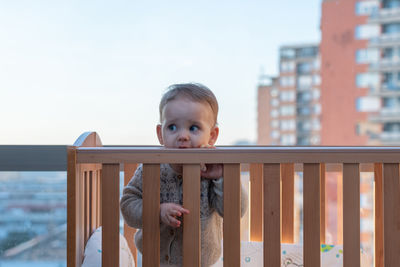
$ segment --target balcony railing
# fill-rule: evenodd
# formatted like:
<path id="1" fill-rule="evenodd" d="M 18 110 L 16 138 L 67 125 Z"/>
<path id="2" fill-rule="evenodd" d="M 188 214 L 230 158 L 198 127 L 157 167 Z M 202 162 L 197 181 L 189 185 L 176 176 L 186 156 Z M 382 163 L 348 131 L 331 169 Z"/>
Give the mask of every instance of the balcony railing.
<path id="1" fill-rule="evenodd" d="M 381 34 L 380 36 L 376 37 L 370 39 L 368 45 L 371 47 L 377 47 L 386 45 L 389 46 L 396 45 L 400 44 L 400 34 L 398 33 L 395 33 L 391 34 Z"/>
<path id="2" fill-rule="evenodd" d="M 320 257 L 320 244 L 325 241 L 325 212 L 325 170 L 333 169 L 343 171 L 343 228 L 344 266 L 360 266 L 360 171 L 364 170 L 375 171 L 375 266 L 396 266 L 400 260 L 400 188 L 399 169 L 400 147 L 218 147 L 214 149 L 164 149 L 160 147 L 96 147 L 96 135 L 91 134 L 92 141 L 81 143 L 86 147 L 72 146 L 68 148 L 68 266 L 79 266 L 82 260 L 84 244 L 94 227 L 102 223 L 103 228 L 103 241 L 102 266 L 118 266 L 119 260 L 118 222 L 119 218 L 119 175 L 120 165 L 128 166 L 132 164 L 143 163 L 144 168 L 143 187 L 143 235 L 144 241 L 143 266 L 159 266 L 160 259 L 159 240 L 159 173 L 160 163 L 178 163 L 184 165 L 183 178 L 184 206 L 190 207 L 191 213 L 184 216 L 184 237 L 183 266 L 200 266 L 199 227 L 199 216 L 200 208 L 194 196 L 199 196 L 200 163 L 223 163 L 225 176 L 224 181 L 224 220 L 230 224 L 224 224 L 223 235 L 224 266 L 240 266 L 240 165 L 250 164 L 251 197 L 250 206 L 251 221 L 250 230 L 251 241 L 263 241 L 264 266 L 280 266 L 281 254 L 281 242 L 293 242 L 293 178 L 295 169 L 303 171 L 304 249 L 304 266 L 321 266 Z"/>
<path id="3" fill-rule="evenodd" d="M 400 61 L 398 57 L 394 58 L 383 58 L 376 62 L 371 63 L 369 66 L 369 71 L 373 72 L 391 71 L 396 71 L 400 69 Z"/>
<path id="4" fill-rule="evenodd" d="M 400 22 L 400 8 L 386 8 L 382 9 L 376 9 L 370 16 L 368 20 L 369 23 L 383 23 Z"/>

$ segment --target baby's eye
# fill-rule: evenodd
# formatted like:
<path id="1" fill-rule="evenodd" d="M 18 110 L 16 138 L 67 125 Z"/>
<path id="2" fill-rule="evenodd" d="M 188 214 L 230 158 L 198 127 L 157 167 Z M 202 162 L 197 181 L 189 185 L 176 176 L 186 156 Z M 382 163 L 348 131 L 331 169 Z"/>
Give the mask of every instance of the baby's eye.
<path id="1" fill-rule="evenodd" d="M 172 124 L 168 126 L 168 130 L 175 131 L 176 129 L 176 125 Z"/>
<path id="2" fill-rule="evenodd" d="M 190 131 L 195 131 L 199 130 L 199 127 L 195 125 L 190 126 L 190 130 L 189 128 Z"/>

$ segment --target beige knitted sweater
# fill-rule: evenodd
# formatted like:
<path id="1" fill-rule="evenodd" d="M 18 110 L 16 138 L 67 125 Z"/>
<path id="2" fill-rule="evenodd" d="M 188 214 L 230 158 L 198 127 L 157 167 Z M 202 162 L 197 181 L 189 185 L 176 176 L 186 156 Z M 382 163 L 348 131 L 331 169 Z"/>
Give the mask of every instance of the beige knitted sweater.
<path id="1" fill-rule="evenodd" d="M 201 237 L 201 266 L 209 266 L 215 263 L 221 254 L 222 225 L 223 209 L 223 178 L 213 180 L 201 178 L 201 197 L 200 201 Z M 120 202 L 121 211 L 125 221 L 130 226 L 139 229 L 135 235 L 135 244 L 139 251 L 142 252 L 142 165 L 140 165 L 136 171 L 133 177 L 123 191 L 123 195 Z M 182 245 L 183 235 L 182 226 L 178 228 L 173 228 L 160 222 L 160 263 L 165 264 L 182 265 Z M 161 164 L 160 171 L 160 203 L 177 203 L 182 205 L 183 200 L 182 179 L 181 174 L 177 173 L 167 164 Z M 242 217 L 247 209 L 248 202 L 247 193 L 242 186 L 241 195 L 241 213 Z"/>

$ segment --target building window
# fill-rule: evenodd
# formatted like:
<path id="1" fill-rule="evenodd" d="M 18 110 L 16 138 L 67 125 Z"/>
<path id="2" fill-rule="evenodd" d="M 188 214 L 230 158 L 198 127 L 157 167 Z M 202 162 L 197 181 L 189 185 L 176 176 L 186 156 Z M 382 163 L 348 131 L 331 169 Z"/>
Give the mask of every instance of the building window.
<path id="1" fill-rule="evenodd" d="M 357 2 L 355 7 L 356 13 L 356 15 L 370 15 L 373 13 L 378 11 L 379 7 L 379 1 L 374 0 L 372 1 L 361 1 Z"/>
<path id="2" fill-rule="evenodd" d="M 282 145 L 294 145 L 296 143 L 296 139 L 295 135 L 291 134 L 285 134 L 281 136 L 281 140 L 280 141 Z"/>
<path id="3" fill-rule="evenodd" d="M 295 80 L 293 76 L 284 76 L 280 78 L 280 85 L 283 87 L 293 87 L 295 84 Z"/>
<path id="4" fill-rule="evenodd" d="M 280 51 L 280 57 L 286 59 L 294 59 L 296 57 L 296 53 L 294 49 L 290 48 L 281 48 Z"/>
<path id="5" fill-rule="evenodd" d="M 279 126 L 279 121 L 277 120 L 272 120 L 271 123 L 271 127 L 274 128 L 278 128 Z"/>
<path id="6" fill-rule="evenodd" d="M 272 89 L 270 93 L 272 97 L 277 97 L 279 94 L 279 90 L 277 89 L 273 89 L 273 91 Z"/>
<path id="7" fill-rule="evenodd" d="M 392 34 L 396 34 L 400 33 L 400 23 L 392 23 L 388 24 L 384 24 L 382 28 L 382 32 L 385 34 L 391 35 Z"/>
<path id="8" fill-rule="evenodd" d="M 394 48 L 390 47 L 386 48 L 384 48 L 383 51 L 383 58 L 385 59 L 389 59 L 393 58 L 394 54 Z"/>
<path id="9" fill-rule="evenodd" d="M 280 126 L 281 131 L 290 131 L 295 130 L 296 127 L 295 120 L 282 120 Z"/>
<path id="10" fill-rule="evenodd" d="M 312 124 L 312 129 L 316 131 L 322 130 L 321 129 L 321 124 L 319 119 L 313 119 Z"/>
<path id="11" fill-rule="evenodd" d="M 281 105 L 280 111 L 280 115 L 283 116 L 291 116 L 295 115 L 295 107 L 292 105 L 283 105 L 282 107 Z"/>
<path id="12" fill-rule="evenodd" d="M 315 104 L 317 105 L 314 105 L 313 109 L 313 113 L 318 115 L 321 114 L 321 105 L 319 104 Z"/>
<path id="13" fill-rule="evenodd" d="M 304 62 L 297 64 L 297 74 L 310 74 L 312 70 L 312 62 Z"/>
<path id="14" fill-rule="evenodd" d="M 297 145 L 303 146 L 310 145 L 309 138 L 307 137 L 297 137 Z"/>
<path id="15" fill-rule="evenodd" d="M 312 76 L 310 75 L 301 75 L 303 76 L 298 76 L 298 84 L 297 88 L 300 89 L 309 89 L 312 85 Z"/>
<path id="16" fill-rule="evenodd" d="M 300 131 L 310 131 L 311 129 L 311 122 L 307 120 L 305 121 L 299 121 L 297 124 L 297 130 Z"/>
<path id="17" fill-rule="evenodd" d="M 275 118 L 279 116 L 279 111 L 277 109 L 273 109 L 272 111 L 271 109 L 270 116 L 273 118 Z"/>
<path id="18" fill-rule="evenodd" d="M 282 61 L 280 67 L 281 65 L 281 72 L 294 72 L 295 68 L 295 62 L 293 61 Z"/>
<path id="19" fill-rule="evenodd" d="M 302 91 L 297 94 L 297 102 L 300 103 L 307 103 L 311 101 L 312 99 L 312 95 L 311 91 Z"/>
<path id="20" fill-rule="evenodd" d="M 378 37 L 380 34 L 380 26 L 378 25 L 374 25 L 370 24 L 372 25 L 358 25 L 355 30 L 355 38 L 358 39 L 369 39 L 374 37 Z"/>
<path id="21" fill-rule="evenodd" d="M 319 70 L 320 68 L 321 61 L 319 56 L 316 60 L 314 60 L 313 66 L 314 70 Z"/>
<path id="22" fill-rule="evenodd" d="M 360 64 L 371 63 L 377 62 L 379 59 L 380 53 L 378 49 L 374 48 L 369 48 L 371 49 L 360 49 L 356 51 L 356 62 Z"/>
<path id="23" fill-rule="evenodd" d="M 310 107 L 306 106 L 304 107 L 298 107 L 297 110 L 297 114 L 299 115 L 306 116 L 311 115 L 312 112 Z"/>
<path id="24" fill-rule="evenodd" d="M 368 87 L 374 88 L 378 86 L 380 82 L 380 78 L 379 74 L 375 73 L 361 73 L 356 75 L 356 86 L 359 88 L 370 88 Z"/>
<path id="25" fill-rule="evenodd" d="M 295 101 L 295 91 L 281 91 L 280 96 L 280 100 L 283 102 L 291 102 Z"/>
<path id="26" fill-rule="evenodd" d="M 375 97 L 368 96 L 364 97 L 360 97 L 356 99 L 356 107 L 357 111 L 362 112 L 370 112 L 379 111 L 381 103 L 380 105 L 380 101 L 381 102 L 379 97 Z"/>
<path id="27" fill-rule="evenodd" d="M 314 74 L 313 77 L 313 85 L 319 85 L 321 84 L 321 80 L 320 75 L 316 74 Z"/>
<path id="28" fill-rule="evenodd" d="M 275 98 L 273 98 L 272 100 L 271 98 L 270 104 L 271 102 L 271 106 L 275 107 L 279 106 L 279 100 Z"/>
<path id="29" fill-rule="evenodd" d="M 301 58 L 302 57 L 315 57 L 318 53 L 318 47 L 302 47 L 304 48 L 299 48 L 297 51 L 297 57 Z"/>
<path id="30" fill-rule="evenodd" d="M 311 143 L 312 145 L 316 145 L 320 144 L 320 136 L 318 135 L 313 135 L 311 138 Z"/>
<path id="31" fill-rule="evenodd" d="M 395 73 L 390 72 L 387 72 L 383 73 L 383 80 L 382 87 L 388 90 L 393 90 L 397 91 L 400 90 L 400 74 L 399 72 Z M 395 75 L 396 74 L 398 75 Z"/>
<path id="32" fill-rule="evenodd" d="M 279 135 L 279 131 L 275 131 L 277 130 L 271 132 L 271 138 L 275 139 L 279 138 L 280 134 Z"/>
<path id="33" fill-rule="evenodd" d="M 315 87 L 312 91 L 313 100 L 314 99 L 319 99 L 320 98 L 320 94 L 321 94 L 319 89 L 315 89 Z"/>
<path id="34" fill-rule="evenodd" d="M 386 8 L 390 9 L 391 8 L 399 8 L 400 6 L 400 0 L 383 0 L 383 2 L 382 7 L 386 9 Z"/>
<path id="35" fill-rule="evenodd" d="M 383 130 L 385 132 L 400 132 L 400 123 L 394 123 L 390 122 L 392 123 L 384 123 Z"/>
<path id="36" fill-rule="evenodd" d="M 384 98 L 383 99 L 383 107 L 386 108 L 399 108 L 400 106 L 400 97 L 386 97 Z"/>

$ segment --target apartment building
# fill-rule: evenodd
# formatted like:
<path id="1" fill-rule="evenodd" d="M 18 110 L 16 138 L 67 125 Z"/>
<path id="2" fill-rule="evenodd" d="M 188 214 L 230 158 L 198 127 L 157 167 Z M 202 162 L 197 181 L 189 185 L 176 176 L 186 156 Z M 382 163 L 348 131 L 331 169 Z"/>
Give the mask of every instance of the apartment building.
<path id="1" fill-rule="evenodd" d="M 323 0 L 322 5 L 321 28 L 321 44 L 282 46 L 280 50 L 280 72 L 271 88 L 260 82 L 258 104 L 259 117 L 258 132 L 258 144 L 291 145 L 400 145 L 400 0 Z"/>
<path id="2" fill-rule="evenodd" d="M 321 137 L 321 144 L 326 145 L 400 145 L 400 0 L 337 0 L 333 1 L 325 0 L 322 4 L 322 13 L 321 26 L 322 40 L 320 45 L 322 62 L 321 67 L 322 84 L 321 89 L 321 100 L 323 111 Z M 341 127 L 336 127 L 339 120 Z"/>
<path id="3" fill-rule="evenodd" d="M 318 45 L 314 44 L 307 44 L 305 45 L 293 45 L 283 46 L 280 48 L 279 67 L 280 72 L 278 77 L 272 78 L 266 83 L 263 75 L 258 88 L 258 144 L 279 145 L 316 145 L 320 144 L 320 131 L 321 127 L 320 122 L 321 107 L 320 100 L 320 62 Z"/>

